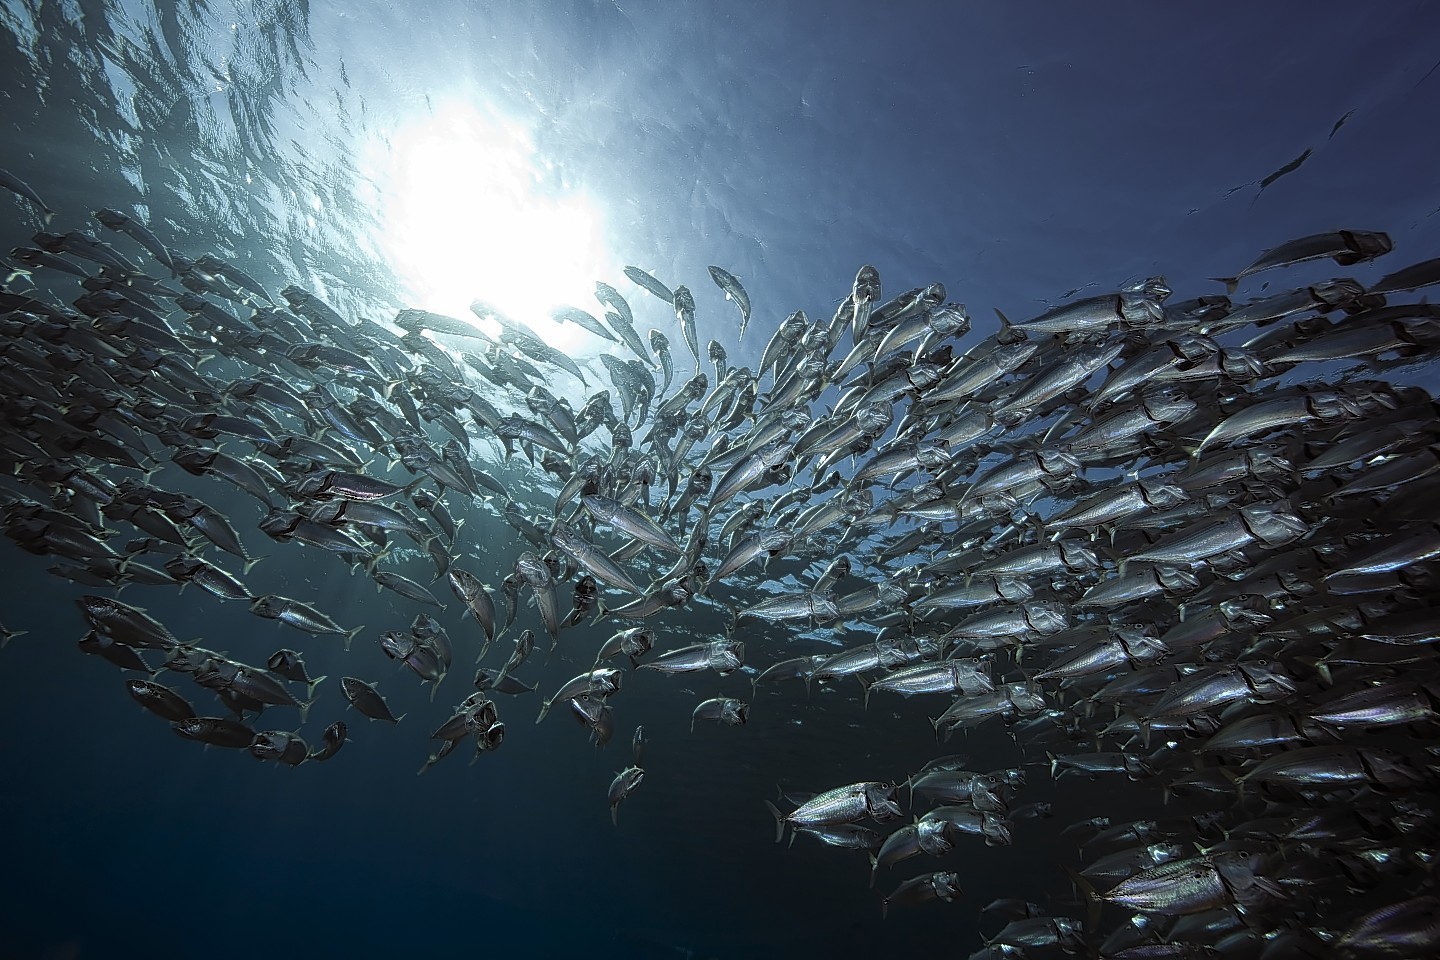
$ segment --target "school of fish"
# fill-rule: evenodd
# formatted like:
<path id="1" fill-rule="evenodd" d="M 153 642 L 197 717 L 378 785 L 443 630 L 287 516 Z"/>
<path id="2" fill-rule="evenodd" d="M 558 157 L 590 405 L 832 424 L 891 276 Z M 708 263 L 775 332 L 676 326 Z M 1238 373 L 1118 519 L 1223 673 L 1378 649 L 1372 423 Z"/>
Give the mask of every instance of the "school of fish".
<path id="1" fill-rule="evenodd" d="M 962 898 L 967 844 L 1004 845 L 1054 805 L 1023 802 L 1027 779 L 1158 782 L 1173 805 L 1170 818 L 1072 823 L 1074 901 L 994 900 L 976 957 L 1226 958 L 1435 956 L 1440 950 L 1440 898 L 1434 886 L 1438 741 L 1440 407 L 1422 387 L 1397 384 L 1393 370 L 1429 370 L 1440 346 L 1440 311 L 1412 292 L 1440 281 L 1440 259 L 1414 264 L 1366 287 L 1346 277 L 1238 303 L 1219 293 L 1173 304 L 1165 278 L 1148 277 L 973 338 L 969 313 L 939 282 L 884 299 L 878 270 L 865 265 L 830 318 L 795 312 L 772 326 L 758 368 L 731 367 L 721 341 L 700 349 L 694 296 L 633 266 L 624 275 L 681 327 L 683 355 L 655 328 L 642 338 L 632 304 L 616 287 L 597 281 L 594 305 L 556 310 L 610 350 L 580 362 L 480 300 L 475 322 L 407 308 L 387 322 L 345 316 L 297 285 L 273 290 L 220 257 L 176 251 L 130 213 L 102 208 L 93 227 L 49 233 L 50 208 L 22 180 L 0 170 L 0 183 L 46 218 L 48 228 L 8 255 L 0 394 L 4 535 L 78 588 L 80 648 L 124 670 L 126 692 L 183 738 L 291 766 L 332 761 L 348 741 L 344 720 L 302 739 L 293 724 L 338 694 L 362 717 L 400 725 L 374 677 L 310 677 L 300 646 L 370 642 L 437 691 L 460 653 L 479 656 L 474 688 L 417 747 L 425 771 L 454 752 L 498 750 L 520 697 L 541 688 L 537 722 L 563 712 L 603 748 L 624 717 L 626 673 L 713 673 L 734 693 L 696 702 L 690 726 L 744 727 L 761 688 L 845 685 L 865 702 L 898 695 L 930 701 L 936 759 L 898 783 L 873 770 L 770 800 L 776 832 L 866 854 L 885 914 Z M 177 638 L 160 619 L 115 595 L 127 585 L 192 586 L 282 624 L 296 640 L 254 665 Z M 299 597 L 254 594 L 244 583 L 259 546 L 308 553 L 338 576 L 361 572 L 416 608 L 411 623 L 359 627 Z M 1345 229 L 1276 246 L 1223 283 L 1323 258 L 1348 267 L 1391 252 L 1387 234 Z M 1037 765 L 975 770 L 937 744 L 994 720 Z M 507 570 L 469 570 L 464 519 L 493 511 L 514 530 Z M 753 642 L 759 620 L 848 641 L 841 648 L 800 655 Z M 610 816 L 651 785 L 636 724 L 628 763 L 607 787 Z M 714 634 L 699 644 L 665 648 L 667 613 L 708 604 Z M 713 266 L 709 275 L 739 315 L 707 325 L 746 333 L 753 307 L 739 277 Z M 546 669 L 536 645 L 596 648 L 592 667 L 569 679 Z M 253 516 L 223 512 L 192 493 L 192 476 L 227 484 L 254 503 Z M 497 476 L 491 448 L 528 467 L 544 498 L 517 499 Z M 768 561 L 808 563 L 803 590 L 768 581 Z"/>

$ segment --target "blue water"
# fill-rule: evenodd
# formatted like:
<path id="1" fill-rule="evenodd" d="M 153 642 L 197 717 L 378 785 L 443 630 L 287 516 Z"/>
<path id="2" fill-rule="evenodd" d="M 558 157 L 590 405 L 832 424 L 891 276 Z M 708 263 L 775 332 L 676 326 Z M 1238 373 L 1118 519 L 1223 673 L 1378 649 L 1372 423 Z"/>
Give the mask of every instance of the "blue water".
<path id="1" fill-rule="evenodd" d="M 0 164 L 46 197 L 59 230 L 81 228 L 101 205 L 141 214 L 176 249 L 224 254 L 273 287 L 296 281 L 345 309 L 381 314 L 435 294 L 384 231 L 397 182 L 385 180 L 401 131 L 457 108 L 524 135 L 537 193 L 591 198 L 603 275 L 635 304 L 638 326 L 665 330 L 687 375 L 681 332 L 661 305 L 622 282 L 625 263 L 689 283 L 699 303 L 700 339 L 724 338 L 733 363 L 755 363 L 777 321 L 795 308 L 828 317 L 863 262 L 877 265 L 890 292 L 940 280 L 986 330 L 992 306 L 1024 317 L 1076 290 L 1160 272 L 1187 298 L 1287 238 L 1343 227 L 1389 231 L 1403 263 L 1440 254 L 1437 9 L 1433 4 L 977 5 L 550 3 L 339 4 L 75 2 L 0 7 Z M 354 739 L 334 762 L 289 770 L 182 742 L 129 701 L 113 669 L 72 649 L 83 631 L 71 588 L 6 542 L 0 620 L 23 635 L 0 652 L 0 863 L 0 957 L 510 956 L 665 957 L 894 956 L 937 948 L 962 955 L 980 944 L 975 912 L 994 896 L 1066 896 L 1057 830 L 1070 820 L 1117 810 L 1103 792 L 1068 791 L 1055 822 L 1025 825 L 1011 848 L 966 847 L 967 897 L 959 907 L 904 911 L 883 922 L 861 853 L 776 845 L 762 798 L 874 776 L 901 779 L 938 751 L 923 735 L 924 704 L 890 701 L 862 711 L 856 689 L 762 691 L 747 727 L 687 730 L 696 699 L 749 692 L 744 679 L 636 677 L 616 704 L 623 718 L 616 744 L 597 752 L 566 716 L 533 726 L 534 698 L 499 701 L 510 731 L 505 747 L 469 766 L 457 756 L 418 778 L 428 733 L 465 692 L 473 641 L 453 604 L 444 621 L 463 648 L 436 701 L 380 654 L 373 634 L 403 626 L 417 609 L 324 560 L 277 548 L 246 579 L 252 589 L 304 598 L 364 632 L 349 656 L 193 591 L 133 586 L 122 597 L 162 617 L 177 636 L 256 661 L 280 645 L 303 645 L 311 673 L 374 679 L 406 720 L 397 727 L 365 722 L 326 689 L 305 732 L 344 715 Z M 470 565 L 495 582 L 522 548 L 502 520 L 476 509 L 460 537 L 483 554 Z M 611 827 L 604 795 L 635 722 L 650 732 L 646 781 Z M 530 678 L 551 687 L 587 666 L 606 629 L 591 627 Z M 983 729 L 959 744 L 980 769 L 1027 761 L 1001 729 Z M 712 262 L 743 278 L 756 312 L 737 348 L 734 309 L 705 277 Z M 755 664 L 825 648 L 766 626 L 747 640 Z M 722 611 L 700 606 L 665 627 L 662 650 L 717 630 Z M 3 249 L 26 242 L 41 220 L 7 193 L 0 198 Z M 482 299 L 504 273 L 478 259 L 449 282 Z M 236 526 L 253 525 L 254 506 L 203 480 L 186 488 L 236 512 Z M 1310 159 L 1260 192 L 1258 183 L 1309 148 Z M 1051 785 L 1034 776 L 1023 801 L 1050 799 Z M 470 220 L 474 236 L 514 226 Z M 247 526 L 244 537 L 258 553 L 272 546 Z M 544 266 L 544 238 L 521 252 Z M 1329 263 L 1293 279 L 1335 275 Z"/>

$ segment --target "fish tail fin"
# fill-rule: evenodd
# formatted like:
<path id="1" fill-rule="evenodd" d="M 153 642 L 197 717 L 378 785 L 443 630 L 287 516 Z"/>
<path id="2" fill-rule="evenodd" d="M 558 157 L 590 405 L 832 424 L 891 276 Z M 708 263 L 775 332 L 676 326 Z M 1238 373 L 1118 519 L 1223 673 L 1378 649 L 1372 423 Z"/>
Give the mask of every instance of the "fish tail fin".
<path id="1" fill-rule="evenodd" d="M 1052 752 L 1047 750 L 1045 752 L 1049 765 L 1052 780 L 1056 779 L 1059 761 L 1060 758 Z"/>
<path id="2" fill-rule="evenodd" d="M 543 700 L 540 711 L 535 722 L 538 725 L 545 717 L 551 708 L 552 704 L 551 700 Z"/>
<path id="3" fill-rule="evenodd" d="M 783 816 L 774 804 L 767 800 L 765 802 L 766 806 L 775 820 L 776 826 L 776 834 L 775 843 L 780 843 L 783 839 L 785 826 L 785 822 Z"/>
<path id="4" fill-rule="evenodd" d="M 868 710 L 868 704 L 874 683 L 868 683 L 862 678 L 857 675 L 857 679 L 862 687 L 863 693 L 863 699 L 862 701 L 863 709 Z"/>
<path id="5" fill-rule="evenodd" d="M 323 675 L 319 677 L 311 680 L 307 683 L 307 694 L 311 699 L 313 701 L 315 693 L 314 692 L 318 685 L 328 678 L 328 675 Z"/>
<path id="6" fill-rule="evenodd" d="M 1104 903 L 1100 898 L 1094 886 L 1074 869 L 1068 866 L 1063 868 L 1069 876 L 1072 882 L 1085 898 L 1088 908 L 1086 921 L 1087 929 L 1094 930 L 1099 928 L 1100 916 Z"/>
<path id="7" fill-rule="evenodd" d="M 1238 774 L 1228 767 L 1222 766 L 1217 768 L 1221 774 L 1235 786 L 1237 793 L 1237 798 L 1240 803 L 1244 803 L 1246 799 L 1245 788 L 1245 780 Z"/>
<path id="8" fill-rule="evenodd" d="M 348 652 L 355 637 L 364 630 L 364 626 L 361 625 L 345 633 L 344 649 Z"/>
<path id="9" fill-rule="evenodd" d="M 308 700 L 299 702 L 298 709 L 300 716 L 302 725 L 307 721 L 310 710 L 314 702 L 313 698 Z"/>
<path id="10" fill-rule="evenodd" d="M 1325 687 L 1332 686 L 1333 678 L 1323 657 L 1303 656 L 1296 656 L 1295 661 L 1303 665 L 1314 669 Z"/>
<path id="11" fill-rule="evenodd" d="M 1137 717 L 1136 719 L 1138 731 L 1138 735 L 1141 741 L 1148 750 L 1151 743 L 1152 726 L 1149 718 Z"/>
<path id="12" fill-rule="evenodd" d="M 618 811 L 619 803 L 612 803 L 610 806 L 610 815 L 613 825 L 618 827 Z"/>
<path id="13" fill-rule="evenodd" d="M 31 631 L 21 630 L 5 630 L 0 637 L 0 649 L 3 649 L 11 639 L 28 634 Z"/>
<path id="14" fill-rule="evenodd" d="M 871 866 L 870 888 L 874 889 L 878 876 L 878 857 L 873 853 L 866 852 Z"/>
<path id="15" fill-rule="evenodd" d="M 1211 277 L 1212 281 L 1224 284 L 1226 289 L 1227 294 L 1233 294 L 1238 286 L 1238 279 L 1234 277 Z"/>
<path id="16" fill-rule="evenodd" d="M 254 566 L 268 557 L 264 556 L 261 556 L 245 560 L 242 566 L 242 575 L 248 575 L 251 569 Z"/>

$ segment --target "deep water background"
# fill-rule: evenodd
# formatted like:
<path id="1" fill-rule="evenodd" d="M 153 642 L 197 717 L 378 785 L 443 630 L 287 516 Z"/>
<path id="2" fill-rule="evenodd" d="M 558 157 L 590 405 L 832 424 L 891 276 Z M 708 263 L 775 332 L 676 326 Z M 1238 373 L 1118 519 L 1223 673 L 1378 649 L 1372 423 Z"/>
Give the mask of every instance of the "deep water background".
<path id="1" fill-rule="evenodd" d="M 376 189 L 356 165 L 363 148 L 443 95 L 481 100 L 527 127 L 557 183 L 581 185 L 605 202 L 614 282 L 637 308 L 637 326 L 666 330 L 683 371 L 681 336 L 661 305 L 625 282 L 618 266 L 634 262 L 692 288 L 700 305 L 700 340 L 725 339 L 732 363 L 755 363 L 774 324 L 794 308 L 828 317 L 862 262 L 877 264 L 889 293 L 940 279 L 986 330 L 991 306 L 1025 317 L 1075 290 L 1161 272 L 1183 298 L 1209 292 L 1266 248 L 1296 236 L 1343 227 L 1389 231 L 1396 253 L 1355 271 L 1314 264 L 1275 283 L 1351 274 L 1362 280 L 1440 253 L 1438 9 L 1430 4 L 1103 5 L 950 5 L 567 3 L 352 5 L 337 3 L 110 3 L 6 2 L 0 10 L 0 165 L 32 184 L 56 210 L 54 229 L 82 229 L 101 205 L 143 213 L 163 240 L 191 256 L 215 250 L 275 287 L 295 281 L 343 308 L 383 313 L 409 301 L 376 240 Z M 999 895 L 1063 905 L 1073 850 L 1056 838 L 1064 823 L 1117 809 L 1107 788 L 1066 780 L 1055 795 L 1038 751 L 1024 751 L 996 725 L 937 747 L 922 703 L 879 697 L 863 711 L 857 685 L 761 689 L 748 727 L 687 729 L 696 700 L 749 693 L 747 678 L 633 676 L 616 702 L 621 731 L 602 752 L 564 715 L 533 725 L 537 697 L 586 667 L 609 628 L 569 631 L 553 661 L 523 671 L 538 693 L 498 703 L 510 733 L 502 749 L 470 765 L 458 755 L 418 778 L 430 731 L 466 691 L 477 638 L 452 601 L 442 618 L 457 646 L 456 667 L 435 698 L 386 660 L 373 639 L 420 611 L 313 551 L 271 544 L 254 527 L 259 508 L 216 482 L 174 481 L 228 511 L 253 552 L 271 555 L 244 579 L 254 591 L 293 595 L 364 631 L 347 656 L 335 638 L 308 639 L 197 591 L 133 586 L 121 598 L 146 607 L 180 636 L 255 663 L 282 645 L 303 648 L 312 674 L 329 674 L 304 735 L 343 716 L 354 738 L 334 762 L 289 770 L 181 741 L 130 701 L 114 668 L 74 651 L 82 630 L 73 587 L 45 574 L 45 561 L 1 544 L 0 620 L 23 635 L 0 652 L 1 957 L 509 956 L 666 957 L 881 956 L 978 947 L 977 909 Z M 1055 798 L 1056 820 L 1017 824 L 1013 848 L 966 844 L 950 862 L 968 878 L 962 903 L 881 914 L 863 855 L 801 840 L 778 848 L 762 799 L 869 778 L 900 779 L 940 752 L 966 752 L 976 769 L 1035 763 L 1018 803 Z M 525 545 L 491 510 L 460 510 L 466 565 L 496 584 Z M 646 781 L 611 827 L 604 796 L 636 722 L 647 730 Z M 376 681 L 404 722 L 393 728 L 346 712 L 334 679 L 344 673 Z M 762 625 L 745 635 L 751 665 L 827 649 L 826 640 Z M 734 345 L 734 312 L 704 275 L 713 262 L 742 277 L 757 310 L 743 346 Z M 660 627 L 661 650 L 715 636 L 726 612 L 700 605 Z M 0 197 L 0 246 L 24 244 L 41 222 L 8 193 Z M 1257 196 L 1259 181 L 1309 149 L 1310 159 Z M 750 574 L 715 590 L 726 604 L 746 603 Z M 1154 815 L 1160 800 L 1142 785 L 1129 802 Z M 259 726 L 289 728 L 294 712 L 274 709 Z M 932 868 L 910 862 L 880 884 Z"/>

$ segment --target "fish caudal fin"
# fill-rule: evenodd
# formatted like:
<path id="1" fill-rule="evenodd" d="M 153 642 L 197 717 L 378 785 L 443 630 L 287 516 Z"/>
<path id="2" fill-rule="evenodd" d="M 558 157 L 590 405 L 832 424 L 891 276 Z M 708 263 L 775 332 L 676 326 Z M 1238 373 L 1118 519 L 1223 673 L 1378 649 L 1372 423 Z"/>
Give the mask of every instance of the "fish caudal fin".
<path id="1" fill-rule="evenodd" d="M 775 820 L 776 824 L 776 834 L 775 843 L 780 843 L 783 839 L 785 827 L 785 822 L 784 817 L 773 803 L 767 800 L 765 802 L 766 806 Z"/>
<path id="2" fill-rule="evenodd" d="M 1063 869 L 1085 898 L 1088 908 L 1086 923 L 1086 929 L 1093 930 L 1099 928 L 1100 914 L 1104 905 L 1093 885 L 1085 878 L 1072 868 L 1067 866 Z"/>

